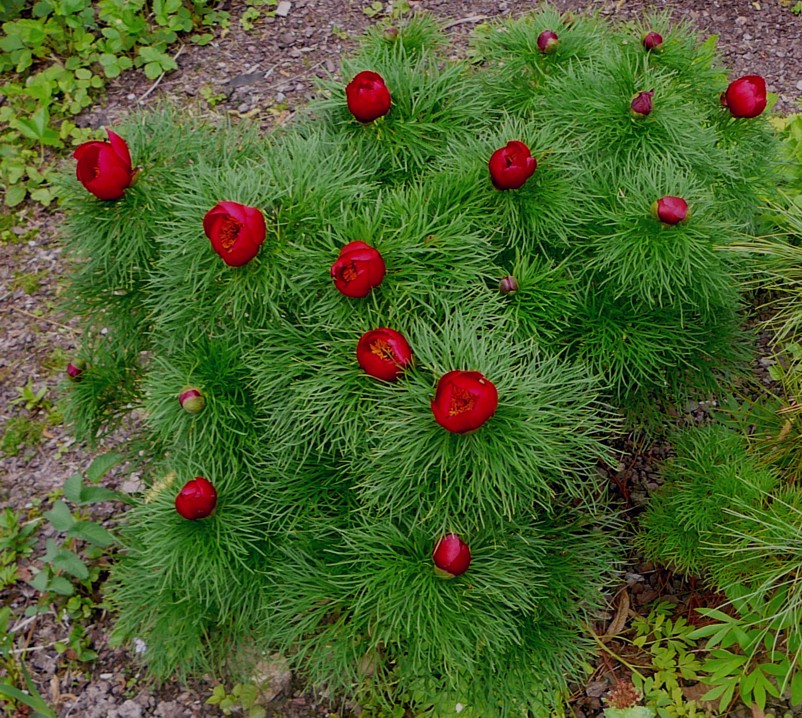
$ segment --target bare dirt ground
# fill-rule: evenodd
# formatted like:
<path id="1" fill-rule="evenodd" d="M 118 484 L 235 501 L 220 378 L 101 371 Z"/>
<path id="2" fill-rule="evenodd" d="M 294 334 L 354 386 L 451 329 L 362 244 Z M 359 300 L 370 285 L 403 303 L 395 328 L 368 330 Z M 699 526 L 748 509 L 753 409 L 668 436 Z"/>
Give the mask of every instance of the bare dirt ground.
<path id="1" fill-rule="evenodd" d="M 365 13 L 369 0 L 292 0 L 286 16 L 260 17 L 248 32 L 239 25 L 245 3 L 234 0 L 220 4 L 232 13 L 231 27 L 206 47 L 182 46 L 176 58 L 180 69 L 154 84 L 139 73 L 127 73 L 110 84 L 106 94 L 80 121 L 92 127 L 111 125 L 136 107 L 162 100 L 191 104 L 203 110 L 255 118 L 267 126 L 284 121 L 315 92 L 315 79 L 337 74 L 341 55 L 353 48 L 354 38 L 373 21 Z M 56 400 L 64 365 L 80 339 L 76 329 L 56 308 L 64 270 L 58 238 L 59 215 L 28 207 L 13 230 L 16 241 L 0 243 L 0 436 L 4 436 L 14 418 L 29 418 L 36 426 L 14 451 L 0 451 L 0 507 L 10 506 L 24 514 L 49 506 L 48 495 L 61 487 L 68 476 L 86 467 L 92 458 L 86 447 L 76 443 L 46 405 Z M 69 632 L 68 622 L 53 608 L 16 628 L 24 640 L 26 662 L 41 693 L 62 718 L 140 718 L 145 715 L 172 718 L 222 715 L 219 709 L 205 705 L 215 681 L 210 680 L 183 686 L 174 683 L 159 687 L 148 684 L 134 656 L 122 649 L 109 648 L 107 634 L 112 619 L 102 614 L 88 629 L 89 644 L 99 655 L 97 660 L 83 665 L 54 645 Z M 771 90 L 779 95 L 778 111 L 793 112 L 802 89 L 802 19 L 780 0 L 654 0 L 597 0 L 588 7 L 618 19 L 633 18 L 648 6 L 692 21 L 703 34 L 716 34 L 733 77 L 753 72 L 765 76 Z M 521 0 L 421 0 L 410 5 L 434 13 L 457 39 L 464 39 L 478 22 L 498 16 L 519 15 L 535 5 Z M 301 718 L 350 714 L 347 709 L 321 701 L 305 692 L 300 679 L 278 670 L 274 681 L 280 695 L 268 705 L 268 715 Z M 648 565 L 633 565 L 628 588 L 635 611 L 661 596 L 674 595 L 682 608 L 695 597 L 687 585 Z M 633 446 L 616 474 L 637 506 L 657 484 L 652 467 L 656 450 Z M 600 666 L 586 687 L 578 688 L 574 708 L 576 716 L 600 715 L 600 697 L 613 684 L 610 672 L 600 660 Z M 37 592 L 22 581 L 0 592 L 3 603 L 11 606 L 17 615 L 37 601 Z M 17 401 L 24 386 L 47 390 L 45 403 L 30 411 Z M 125 490 L 137 490 L 135 479 L 112 474 L 107 485 Z M 556 0 L 560 10 L 583 10 L 587 2 Z M 96 516 L 113 526 L 114 516 L 105 508 Z M 105 442 L 109 449 L 126 438 L 122 432 Z M 42 554 L 46 527 L 31 560 Z M 31 576 L 23 560 L 20 577 Z M 692 406 L 697 415 L 704 407 Z"/>

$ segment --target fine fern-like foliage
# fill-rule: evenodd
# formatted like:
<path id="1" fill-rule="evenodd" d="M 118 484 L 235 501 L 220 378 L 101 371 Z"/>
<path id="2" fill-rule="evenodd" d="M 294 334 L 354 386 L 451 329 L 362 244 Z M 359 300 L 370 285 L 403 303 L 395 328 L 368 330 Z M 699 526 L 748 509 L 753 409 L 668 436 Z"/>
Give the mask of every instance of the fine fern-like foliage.
<path id="1" fill-rule="evenodd" d="M 718 562 L 710 544 L 717 540 L 723 526 L 729 524 L 734 531 L 738 526 L 726 512 L 742 505 L 759 506 L 766 494 L 778 485 L 778 475 L 774 470 L 761 464 L 759 458 L 749 453 L 746 441 L 741 435 L 724 426 L 710 425 L 700 428 L 687 430 L 674 435 L 671 442 L 676 455 L 663 467 L 664 486 L 657 501 L 651 503 L 641 519 L 641 532 L 638 542 L 646 557 L 694 575 L 731 570 L 730 558 Z"/>
<path id="2" fill-rule="evenodd" d="M 446 715 L 459 703 L 472 718 L 551 714 L 591 650 L 584 634 L 618 555 L 615 524 L 606 514 L 601 465 L 613 461 L 607 442 L 624 423 L 660 429 L 666 406 L 713 390 L 746 356 L 736 278 L 747 257 L 720 251 L 757 224 L 755 213 L 772 176 L 772 138 L 763 119 L 733 122 L 717 104 L 723 81 L 711 46 L 658 17 L 667 39 L 664 55 L 646 55 L 634 25 L 613 29 L 595 15 L 565 17 L 548 5 L 532 15 L 480 29 L 472 50 L 484 66 L 452 58 L 447 39 L 428 16 L 416 14 L 393 30 L 373 28 L 342 68 L 346 83 L 363 69 L 382 74 L 393 100 L 387 114 L 364 124 L 349 112 L 342 86 L 331 81 L 291 125 L 262 138 L 246 126 L 211 125 L 167 111 L 133 117 L 119 129 L 142 172 L 120 200 L 101 203 L 70 179 L 66 239 L 75 268 L 68 301 L 85 324 L 84 369 L 70 394 L 69 416 L 80 435 L 91 440 L 133 411 L 141 418 L 131 450 L 144 451 L 149 487 L 124 522 L 124 555 L 114 572 L 111 599 L 119 611 L 117 640 L 144 639 L 146 663 L 156 676 L 242 669 L 263 650 L 281 650 L 314 687 L 355 697 L 405 702 Z M 676 490 L 651 515 L 646 549 L 691 571 L 713 528 L 722 496 L 765 491 L 774 475 L 745 459 L 727 469 L 720 451 L 737 449 L 726 435 L 678 442 L 672 486 L 689 473 L 707 481 Z M 480 426 L 454 434 L 436 420 L 433 403 L 441 377 L 453 371 L 477 372 L 498 391 L 498 404 Z M 245 204 L 265 217 L 265 237 L 251 261 L 235 268 L 221 261 L 203 230 L 204 215 L 221 201 Z M 369 376 L 356 359 L 360 337 L 377 327 L 399 332 L 410 344 L 412 360 L 394 383 Z M 380 255 L 387 272 L 361 299 L 338 292 L 331 269 L 345 246 L 359 241 Z M 491 155 L 514 140 L 527 144 L 538 168 L 519 189 L 496 190 L 487 167 Z M 451 581 L 434 574 L 431 557 L 438 539 L 455 532 L 471 547 L 471 567 Z M 178 514 L 175 497 L 193 477 L 205 477 L 218 491 L 215 512 L 195 521 Z M 665 195 L 684 196 L 692 211 L 686 222 L 670 226 L 651 216 L 651 204 Z M 631 117 L 632 93 L 655 89 L 654 113 L 644 118 Z M 561 37 L 554 53 L 539 53 L 536 39 L 546 29 Z M 178 399 L 190 388 L 205 404 L 191 413 Z"/>

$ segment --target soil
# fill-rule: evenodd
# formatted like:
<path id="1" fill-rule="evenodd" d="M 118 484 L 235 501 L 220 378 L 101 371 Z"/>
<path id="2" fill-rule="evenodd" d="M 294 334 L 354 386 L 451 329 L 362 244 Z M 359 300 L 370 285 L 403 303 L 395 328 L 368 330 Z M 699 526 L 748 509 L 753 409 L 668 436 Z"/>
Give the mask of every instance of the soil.
<path id="1" fill-rule="evenodd" d="M 180 69 L 154 83 L 139 73 L 126 73 L 108 85 L 106 96 L 79 119 L 79 124 L 94 127 L 112 125 L 136 107 L 163 101 L 192 104 L 200 110 L 256 118 L 266 126 L 284 122 L 314 94 L 316 79 L 337 75 L 341 55 L 353 49 L 355 37 L 374 21 L 365 14 L 369 0 L 291 0 L 286 16 L 260 17 L 247 32 L 239 23 L 246 3 L 233 0 L 220 5 L 232 13 L 231 25 L 206 46 L 183 45 L 175 56 Z M 30 410 L 18 402 L 21 387 L 47 388 L 45 402 L 55 403 L 65 364 L 80 338 L 76 326 L 56 310 L 63 272 L 58 238 L 59 215 L 32 206 L 22 210 L 13 242 L 0 242 L 0 437 L 4 436 L 13 418 L 29 418 L 41 436 L 20 447 L 19 454 L 0 457 L 0 507 L 11 507 L 27 517 L 49 507 L 50 495 L 62 486 L 67 477 L 90 464 L 89 448 L 74 441 L 43 404 Z M 112 618 L 102 612 L 88 629 L 89 642 L 99 659 L 83 664 L 54 644 L 65 639 L 70 623 L 50 605 L 42 615 L 18 621 L 15 632 L 24 637 L 26 663 L 40 692 L 61 718 L 140 718 L 147 715 L 174 718 L 223 715 L 219 709 L 204 704 L 216 683 L 209 678 L 187 686 L 171 683 L 157 687 L 147 682 L 135 656 L 107 644 Z M 646 6 L 690 20 L 704 35 L 715 33 L 733 77 L 753 73 L 764 75 L 772 92 L 778 93 L 777 111 L 793 112 L 802 89 L 802 18 L 790 11 L 791 2 L 736 0 L 597 0 L 591 3 L 557 0 L 559 10 L 591 10 L 621 20 L 637 17 Z M 706 597 L 685 581 L 635 559 L 622 575 L 622 588 L 629 596 L 632 611 L 639 611 L 659 597 L 674 600 L 683 612 Z M 490 4 L 484 0 L 422 0 L 409 5 L 435 14 L 461 43 L 477 23 L 498 16 L 517 16 L 533 6 L 532 1 L 508 0 Z M 622 444 L 623 461 L 610 478 L 633 514 L 660 482 L 654 465 L 665 455 L 666 448 L 635 446 L 631 440 Z M 301 718 L 351 714 L 350 708 L 327 703 L 306 692 L 300 679 L 279 668 L 272 666 L 272 689 L 279 695 L 267 705 L 268 715 Z M 609 665 L 600 659 L 597 670 L 585 686 L 578 688 L 573 705 L 576 716 L 600 716 L 601 696 L 617 682 Z M 0 599 L 19 616 L 39 599 L 36 591 L 21 581 L 0 592 Z M 126 492 L 139 490 L 137 479 L 117 471 L 105 483 Z M 702 401 L 689 406 L 684 420 L 701 421 L 708 407 Z M 100 508 L 92 516 L 114 527 L 114 508 Z M 32 557 L 43 555 L 45 539 L 56 535 L 43 527 Z M 21 561 L 20 578 L 30 578 L 34 558 Z M 104 441 L 105 449 L 125 441 L 124 430 Z M 32 274 L 38 287 L 25 283 Z"/>

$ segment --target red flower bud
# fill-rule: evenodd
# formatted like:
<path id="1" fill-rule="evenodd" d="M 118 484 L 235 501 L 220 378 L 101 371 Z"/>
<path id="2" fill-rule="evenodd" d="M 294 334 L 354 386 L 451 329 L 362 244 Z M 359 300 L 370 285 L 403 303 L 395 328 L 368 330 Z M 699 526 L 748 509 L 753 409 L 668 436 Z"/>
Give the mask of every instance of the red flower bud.
<path id="1" fill-rule="evenodd" d="M 721 104 L 728 108 L 734 118 L 753 118 L 759 115 L 765 110 L 767 103 L 767 90 L 765 80 L 759 75 L 748 75 L 732 81 L 726 90 L 721 96 Z"/>
<path id="2" fill-rule="evenodd" d="M 537 47 L 541 53 L 551 53 L 557 49 L 559 42 L 557 34 L 550 30 L 545 30 L 537 37 Z"/>
<path id="3" fill-rule="evenodd" d="M 479 372 L 455 370 L 447 373 L 441 377 L 438 383 L 435 396 L 431 403 L 432 412 L 437 423 L 449 431 L 456 433 L 466 433 L 479 428 L 494 414 L 498 405 L 498 396 L 496 387 Z"/>
<path id="4" fill-rule="evenodd" d="M 495 151 L 488 162 L 492 184 L 499 190 L 515 189 L 520 188 L 535 171 L 537 167 L 537 162 L 526 145 L 518 140 L 509 141 L 506 146 Z"/>
<path id="5" fill-rule="evenodd" d="M 689 217 L 689 210 L 687 202 L 683 198 L 672 196 L 666 196 L 653 203 L 652 208 L 652 214 L 664 224 L 675 225 L 684 221 Z"/>
<path id="6" fill-rule="evenodd" d="M 383 327 L 366 332 L 359 340 L 356 352 L 357 360 L 361 368 L 369 375 L 382 380 L 390 382 L 397 380 L 406 368 L 410 365 L 412 358 L 412 351 L 406 339 L 398 332 L 392 329 Z"/>
<path id="7" fill-rule="evenodd" d="M 391 107 L 391 95 L 381 75 L 371 71 L 362 71 L 356 75 L 346 87 L 346 93 L 347 105 L 350 111 L 359 122 L 368 123 L 388 113 Z"/>
<path id="8" fill-rule="evenodd" d="M 102 200 L 116 200 L 123 196 L 126 188 L 130 186 L 136 173 L 133 169 L 130 153 L 126 142 L 112 130 L 106 130 L 110 141 L 92 141 L 80 144 L 75 150 L 73 156 L 77 161 L 76 174 L 77 178 L 89 192 Z"/>
<path id="9" fill-rule="evenodd" d="M 206 479 L 202 477 L 196 477 L 192 480 L 187 482 L 176 497 L 175 502 L 176 511 L 184 518 L 190 520 L 202 519 L 208 516 L 214 511 L 217 501 L 217 493 L 212 484 Z"/>
<path id="10" fill-rule="evenodd" d="M 449 579 L 461 575 L 468 570 L 471 560 L 471 555 L 468 545 L 456 534 L 451 533 L 446 535 L 439 540 L 434 549 L 432 559 L 435 565 L 435 572 L 442 577 Z"/>
<path id="11" fill-rule="evenodd" d="M 181 407 L 189 414 L 199 414 L 205 407 L 205 399 L 199 390 L 191 387 L 185 387 L 182 391 L 178 398 Z"/>
<path id="12" fill-rule="evenodd" d="M 637 94 L 632 101 L 630 107 L 632 113 L 637 117 L 645 117 L 651 113 L 653 105 L 652 100 L 654 93 L 653 89 L 652 91 L 644 91 Z"/>
<path id="13" fill-rule="evenodd" d="M 68 363 L 66 370 L 68 377 L 71 381 L 77 382 L 81 380 L 81 376 L 87 364 L 81 358 L 76 358 Z"/>
<path id="14" fill-rule="evenodd" d="M 357 298 L 365 297 L 375 287 L 380 285 L 386 273 L 386 266 L 380 253 L 374 248 L 361 241 L 354 241 L 345 245 L 341 250 L 338 258 L 331 267 L 331 275 L 334 280 L 335 286 L 341 293 L 348 297 Z"/>
<path id="15" fill-rule="evenodd" d="M 663 37 L 658 33 L 653 31 L 648 33 L 643 37 L 642 41 L 644 48 L 648 51 L 654 51 L 659 50 L 663 42 Z"/>
<path id="16" fill-rule="evenodd" d="M 519 288 L 518 283 L 515 277 L 511 275 L 509 275 L 500 280 L 499 285 L 499 291 L 504 295 L 516 292 Z"/>
<path id="17" fill-rule="evenodd" d="M 205 214 L 203 221 L 204 232 L 211 241 L 212 247 L 227 265 L 237 267 L 245 264 L 255 257 L 265 238 L 266 230 L 264 217 L 260 210 L 235 202 L 221 201 Z"/>

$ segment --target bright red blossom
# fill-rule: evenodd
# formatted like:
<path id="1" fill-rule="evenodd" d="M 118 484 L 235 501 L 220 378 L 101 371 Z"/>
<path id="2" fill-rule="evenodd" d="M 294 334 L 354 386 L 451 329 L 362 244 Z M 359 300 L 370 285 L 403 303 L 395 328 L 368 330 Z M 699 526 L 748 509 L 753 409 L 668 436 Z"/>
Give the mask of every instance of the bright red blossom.
<path id="1" fill-rule="evenodd" d="M 360 339 L 356 349 L 357 360 L 361 368 L 369 375 L 388 382 L 397 380 L 406 368 L 410 365 L 412 358 L 412 351 L 406 339 L 398 332 L 389 328 L 382 327 L 366 332 Z"/>
<path id="2" fill-rule="evenodd" d="M 761 114 L 767 106 L 767 90 L 765 80 L 759 75 L 748 75 L 732 81 L 726 90 L 721 96 L 721 104 L 728 108 L 734 118 L 753 118 Z"/>
<path id="3" fill-rule="evenodd" d="M 331 267 L 331 275 L 338 290 L 346 296 L 353 298 L 361 298 L 366 296 L 372 289 L 381 284 L 386 272 L 386 267 L 383 259 L 379 251 L 362 241 L 357 240 L 346 244 L 341 250 L 338 258 Z"/>
<path id="4" fill-rule="evenodd" d="M 116 200 L 123 196 L 126 188 L 130 186 L 136 173 L 133 169 L 130 153 L 126 142 L 112 130 L 106 130 L 110 141 L 92 141 L 81 144 L 74 150 L 73 157 L 77 160 L 76 173 L 77 178 L 86 189 L 101 200 Z"/>
<path id="5" fill-rule="evenodd" d="M 652 113 L 653 105 L 652 99 L 654 94 L 654 90 L 640 92 L 635 96 L 630 105 L 631 112 L 638 117 L 644 117 Z"/>
<path id="6" fill-rule="evenodd" d="M 559 43 L 558 35 L 554 32 L 550 30 L 541 32 L 537 39 L 537 47 L 541 53 L 549 53 L 555 51 Z"/>
<path id="7" fill-rule="evenodd" d="M 670 225 L 675 225 L 684 221 L 689 217 L 689 208 L 687 203 L 683 198 L 672 196 L 665 196 L 654 203 L 652 207 L 652 212 L 662 223 Z"/>
<path id="8" fill-rule="evenodd" d="M 663 42 L 663 37 L 658 33 L 653 31 L 647 33 L 643 38 L 642 42 L 645 49 L 649 51 L 658 50 L 661 46 Z"/>
<path id="9" fill-rule="evenodd" d="M 368 123 L 390 112 L 392 102 L 390 92 L 380 74 L 370 71 L 362 71 L 356 75 L 346 87 L 346 95 L 347 105 L 350 111 L 359 122 Z"/>
<path id="10" fill-rule="evenodd" d="M 255 257 L 266 235 L 266 227 L 264 217 L 260 210 L 236 202 L 222 201 L 204 215 L 203 224 L 204 230 L 211 243 L 214 250 L 228 266 L 242 266 Z"/>
<path id="11" fill-rule="evenodd" d="M 456 534 L 451 533 L 446 535 L 439 540 L 434 549 L 432 557 L 436 570 L 445 578 L 451 578 L 461 575 L 468 570 L 471 560 L 471 555 L 468 545 Z"/>
<path id="12" fill-rule="evenodd" d="M 176 511 L 184 518 L 190 520 L 202 519 L 208 516 L 214 511 L 217 501 L 217 492 L 211 483 L 203 477 L 196 477 L 192 480 L 187 482 L 176 497 L 175 502 Z"/>
<path id="13" fill-rule="evenodd" d="M 494 414 L 498 405 L 498 394 L 495 386 L 479 372 L 455 370 L 444 374 L 439 380 L 434 398 L 430 404 L 435 420 L 444 428 L 454 433 L 466 433 L 479 428 Z"/>
<path id="14" fill-rule="evenodd" d="M 522 142 L 516 140 L 508 141 L 506 146 L 495 151 L 488 162 L 492 184 L 499 190 L 517 189 L 521 187 L 535 171 L 537 167 L 537 162 L 526 145 Z"/>

